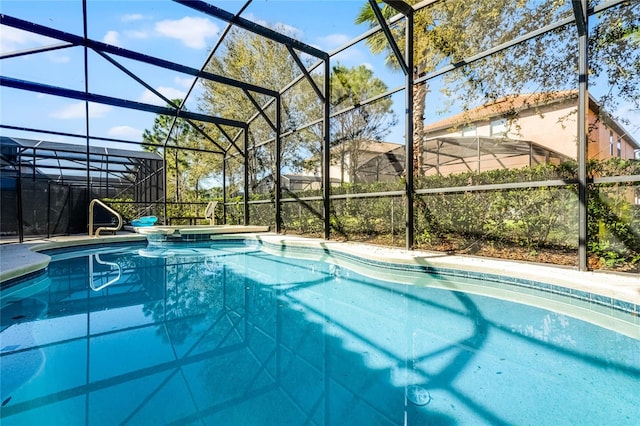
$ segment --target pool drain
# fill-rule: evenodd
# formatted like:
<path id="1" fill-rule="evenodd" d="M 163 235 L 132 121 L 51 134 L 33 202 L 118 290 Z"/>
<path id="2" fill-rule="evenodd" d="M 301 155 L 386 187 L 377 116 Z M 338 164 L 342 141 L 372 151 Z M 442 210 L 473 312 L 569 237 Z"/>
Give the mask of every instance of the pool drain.
<path id="1" fill-rule="evenodd" d="M 414 386 L 408 386 L 406 390 L 406 396 L 409 401 L 414 404 L 420 406 L 427 405 L 431 401 L 431 397 L 428 391 L 424 388 L 420 386 Z"/>

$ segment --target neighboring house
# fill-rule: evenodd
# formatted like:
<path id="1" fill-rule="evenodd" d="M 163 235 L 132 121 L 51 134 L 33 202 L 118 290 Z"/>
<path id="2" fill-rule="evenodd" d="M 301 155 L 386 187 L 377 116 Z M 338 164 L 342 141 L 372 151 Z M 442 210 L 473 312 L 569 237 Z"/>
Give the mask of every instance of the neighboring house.
<path id="1" fill-rule="evenodd" d="M 404 173 L 405 159 L 405 145 L 386 142 L 373 142 L 367 146 L 366 155 L 361 155 L 358 167 L 356 173 L 356 183 L 371 183 L 375 182 L 395 180 Z"/>
<path id="2" fill-rule="evenodd" d="M 626 159 L 638 159 L 640 154 L 640 142 L 631 137 L 627 132 L 618 122 L 605 111 L 601 107 L 591 96 L 589 99 L 589 133 L 588 158 L 599 159 L 605 159 L 615 157 Z"/>
<path id="3" fill-rule="evenodd" d="M 322 189 L 322 181 L 321 176 L 300 174 L 281 174 L 281 188 L 293 192 Z M 272 175 L 268 175 L 259 181 L 257 185 L 252 189 L 256 193 L 267 193 L 273 189 L 273 179 Z M 331 180 L 332 185 L 340 184 L 336 178 Z"/>
<path id="4" fill-rule="evenodd" d="M 352 148 L 348 144 L 335 146 L 331 150 L 331 157 L 330 174 L 332 182 L 353 183 L 369 183 L 379 181 L 386 181 L 395 179 L 404 172 L 404 145 L 386 142 L 369 141 L 365 143 L 361 143 L 361 147 L 357 151 L 357 156 L 354 160 Z M 320 167 L 315 171 L 315 175 L 320 175 Z"/>
<path id="5" fill-rule="evenodd" d="M 394 143 L 370 141 L 357 151 L 357 164 L 355 170 L 355 183 L 368 183 L 391 180 L 395 179 L 404 172 L 404 145 Z M 322 189 L 321 169 L 319 165 L 316 170 L 298 174 L 281 174 L 281 185 L 283 189 L 293 192 Z M 332 186 L 338 186 L 342 183 L 351 183 L 350 171 L 352 166 L 352 154 L 346 149 L 342 150 L 342 146 L 338 145 L 331 150 L 332 158 L 330 169 L 330 181 Z M 260 180 L 252 190 L 256 193 L 267 193 L 273 189 L 273 178 L 271 174 Z"/>
<path id="6" fill-rule="evenodd" d="M 352 154 L 347 150 L 341 152 L 341 144 L 332 149 L 332 154 L 333 160 L 330 169 L 330 174 L 332 178 L 338 178 L 341 182 L 362 183 L 369 183 L 379 181 L 385 181 L 397 178 L 404 170 L 403 156 L 396 155 L 396 150 L 403 150 L 405 146 L 395 143 L 385 142 L 369 141 L 358 151 L 357 164 L 353 164 Z M 354 170 L 354 173 L 349 173 L 350 170 Z"/>
<path id="7" fill-rule="evenodd" d="M 577 158 L 577 91 L 555 92 L 511 95 L 425 126 L 425 138 L 422 147 L 422 174 L 427 175 L 439 174 L 444 175 L 473 171 L 479 172 L 498 169 L 530 167 L 540 164 L 556 164 Z M 396 179 L 404 174 L 405 158 L 405 146 L 401 144 L 370 141 L 357 151 L 356 164 L 352 164 L 352 153 L 348 144 L 332 147 L 330 173 L 332 184 L 339 182 L 369 183 Z M 590 97 L 588 116 L 589 127 L 588 144 L 588 158 L 603 160 L 613 157 L 628 159 L 638 158 L 640 154 L 640 145 L 618 122 L 602 109 L 596 101 Z M 301 180 L 303 176 L 314 177 L 320 175 L 320 168 L 306 175 L 292 175 Z M 307 183 L 309 189 L 319 187 L 319 177 L 315 183 Z"/>
<path id="8" fill-rule="evenodd" d="M 425 141 L 423 147 L 423 173 L 443 175 L 468 171 L 482 171 L 503 168 L 523 167 L 543 163 L 553 163 L 577 158 L 577 91 L 564 91 L 548 93 L 524 94 L 509 96 L 425 126 Z M 594 99 L 590 97 L 588 114 L 589 130 L 588 157 L 595 159 L 604 159 L 615 157 L 630 159 L 635 158 L 640 145 L 624 128 L 602 109 Z"/>

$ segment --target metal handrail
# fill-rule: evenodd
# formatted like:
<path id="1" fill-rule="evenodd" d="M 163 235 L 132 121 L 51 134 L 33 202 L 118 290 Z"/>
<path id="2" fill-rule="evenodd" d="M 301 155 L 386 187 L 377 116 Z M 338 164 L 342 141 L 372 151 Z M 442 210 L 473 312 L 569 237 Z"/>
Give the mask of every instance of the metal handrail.
<path id="1" fill-rule="evenodd" d="M 107 205 L 99 199 L 93 199 L 89 205 L 89 237 L 99 237 L 100 231 L 113 231 L 115 232 L 121 229 L 123 224 L 122 217 L 119 213 Z M 115 216 L 118 220 L 118 225 L 115 227 L 98 227 L 94 233 L 93 229 L 94 219 L 94 208 L 95 204 L 98 204 Z"/>
<path id="2" fill-rule="evenodd" d="M 205 219 L 209 219 L 210 221 L 210 225 L 215 225 L 215 209 L 218 203 L 218 201 L 210 201 L 206 206 L 204 215 Z"/>
<path id="3" fill-rule="evenodd" d="M 98 253 L 90 255 L 89 270 L 90 280 L 90 286 L 93 291 L 99 291 L 103 289 L 120 280 L 121 276 L 121 268 L 119 264 L 113 262 L 109 262 L 101 260 L 100 255 Z M 100 285 L 96 287 L 94 284 L 93 274 L 94 276 L 94 260 L 99 264 L 109 266 L 115 266 L 117 270 L 117 276 Z"/>

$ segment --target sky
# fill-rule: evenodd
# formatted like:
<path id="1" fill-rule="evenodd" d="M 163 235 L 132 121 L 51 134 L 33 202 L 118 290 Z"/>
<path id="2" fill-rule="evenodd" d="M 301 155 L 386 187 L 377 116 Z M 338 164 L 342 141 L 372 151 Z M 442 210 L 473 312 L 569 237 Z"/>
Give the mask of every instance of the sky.
<path id="1" fill-rule="evenodd" d="M 87 0 L 88 38 L 199 69 L 227 23 L 168 0 Z M 366 26 L 353 23 L 365 0 L 253 0 L 243 13 L 243 17 L 262 25 L 284 27 L 305 43 L 330 52 L 366 31 Z M 84 102 L 8 88 L 0 86 L 0 116 L 2 124 L 23 127 L 32 127 L 79 134 L 87 133 Z M 2 76 L 59 86 L 80 91 L 85 91 L 84 62 L 84 49 L 76 46 L 47 52 L 5 59 L 0 62 Z M 83 34 L 82 5 L 81 0 L 1 0 L 0 13 L 80 36 Z M 90 51 L 88 62 L 88 92 L 162 106 L 165 102 L 103 58 Z M 89 134 L 96 136 L 139 141 L 144 130 L 152 127 L 155 115 L 99 104 L 90 104 Z M 116 60 L 158 91 L 171 99 L 184 97 L 193 82 L 193 77 L 113 56 Z M 391 88 L 403 85 L 404 78 L 401 72 L 390 70 L 384 63 L 384 55 L 371 55 L 367 46 L 362 42 L 333 58 L 346 66 L 366 65 Z M 2 54 L 49 45 L 56 41 L 2 25 L 0 29 L 0 50 Z M 404 143 L 404 92 L 393 96 L 393 107 L 399 122 L 385 139 L 391 142 Z M 627 102 L 614 112 L 631 120 L 631 124 L 624 127 L 640 141 L 640 112 Z M 85 140 L 0 129 L 0 135 L 24 137 L 83 144 Z M 209 1 L 234 15 L 246 2 L 237 0 Z M 187 99 L 187 109 L 197 111 L 198 91 Z M 96 142 L 95 144 L 131 149 L 137 147 L 109 142 Z M 434 110 L 427 110 L 427 123 L 440 118 Z M 439 101 L 430 94 L 431 105 L 438 105 Z"/>
<path id="2" fill-rule="evenodd" d="M 87 5 L 88 26 L 87 31 L 89 38 L 195 68 L 201 67 L 213 45 L 217 42 L 227 23 L 174 2 L 160 1 L 88 0 Z M 364 1 L 304 1 L 254 0 L 244 12 L 243 17 L 265 26 L 282 26 L 306 43 L 329 53 L 369 29 L 365 26 L 353 23 Z M 0 87 L 0 112 L 3 124 L 51 129 L 61 132 L 86 134 L 84 102 L 9 88 Z M 84 91 L 84 50 L 80 46 L 2 60 L 0 64 L 3 76 Z M 0 4 L 0 11 L 7 15 L 82 36 L 82 2 L 78 0 L 53 1 L 3 0 Z M 164 106 L 164 101 L 91 50 L 88 61 L 89 79 L 89 92 Z M 155 115 L 99 104 L 90 104 L 89 134 L 98 136 L 140 141 L 143 131 L 152 127 Z M 113 56 L 119 62 L 169 99 L 183 98 L 193 83 L 191 76 Z M 332 59 L 348 66 L 364 64 L 391 87 L 403 85 L 403 75 L 384 66 L 384 56 L 372 56 L 363 42 Z M 2 25 L 0 33 L 0 50 L 3 54 L 57 43 L 57 41 Z M 41 138 L 57 141 L 70 140 L 62 136 L 44 135 L 0 129 L 2 135 Z M 211 3 L 234 14 L 244 5 L 245 1 L 226 0 Z M 192 111 L 197 110 L 198 91 L 188 97 L 187 106 Z M 97 145 L 118 146 L 132 150 L 133 146 L 98 142 Z M 392 138 L 403 138 L 403 129 L 397 128 Z M 404 108 L 402 94 L 395 109 L 401 112 Z M 84 143 L 83 139 L 70 139 L 75 143 Z"/>

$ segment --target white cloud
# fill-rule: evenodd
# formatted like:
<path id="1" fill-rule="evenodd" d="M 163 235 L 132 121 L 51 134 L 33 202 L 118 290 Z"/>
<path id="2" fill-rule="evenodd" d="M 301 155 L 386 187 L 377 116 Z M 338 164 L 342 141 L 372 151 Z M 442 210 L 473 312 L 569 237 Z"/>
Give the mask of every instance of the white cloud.
<path id="1" fill-rule="evenodd" d="M 124 31 L 124 33 L 127 37 L 135 39 L 145 39 L 149 37 L 149 33 L 141 30 L 126 30 L 128 31 Z"/>
<path id="2" fill-rule="evenodd" d="M 251 13 L 243 14 L 243 17 L 259 25 L 266 27 L 271 28 L 283 34 L 298 38 L 301 38 L 303 34 L 302 30 L 293 26 L 280 22 L 273 24 L 270 23 L 265 20 L 258 18 Z"/>
<path id="3" fill-rule="evenodd" d="M 129 139 L 137 140 L 141 139 L 143 131 L 130 126 L 116 126 L 108 129 L 108 135 L 114 137 Z"/>
<path id="4" fill-rule="evenodd" d="M 185 17 L 178 20 L 166 20 L 155 23 L 155 28 L 157 32 L 166 37 L 177 39 L 184 43 L 188 47 L 196 49 L 202 49 L 207 47 L 208 43 L 208 39 L 213 37 L 219 33 L 219 27 L 207 18 L 193 17 Z"/>
<path id="5" fill-rule="evenodd" d="M 254 14 L 250 13 L 246 13 L 242 15 L 245 19 L 249 20 L 259 25 L 266 26 L 268 27 L 269 26 L 268 22 L 262 19 L 256 17 Z"/>
<path id="6" fill-rule="evenodd" d="M 57 52 L 49 52 L 47 53 L 47 57 L 51 62 L 56 63 L 69 63 L 71 59 L 69 56 L 58 53 L 59 51 Z"/>
<path id="7" fill-rule="evenodd" d="M 186 96 L 186 92 L 170 87 L 159 87 L 155 89 L 170 100 L 177 99 L 182 99 Z M 145 91 L 138 100 L 141 102 L 149 104 L 161 106 L 165 106 L 166 102 L 157 96 L 149 90 L 145 90 Z"/>
<path id="8" fill-rule="evenodd" d="M 362 52 L 362 50 L 352 47 L 348 49 L 343 51 L 331 57 L 332 63 L 339 62 L 342 64 L 350 66 L 359 65 L 364 65 L 369 69 L 373 70 L 371 64 L 365 61 L 367 59 L 371 57 Z"/>
<path id="9" fill-rule="evenodd" d="M 5 26 L 0 32 L 0 53 L 6 53 L 27 48 L 37 47 L 56 43 L 57 41 L 47 37 Z"/>
<path id="10" fill-rule="evenodd" d="M 322 37 L 317 38 L 317 42 L 321 49 L 327 51 L 331 51 L 343 45 L 352 40 L 352 38 L 344 34 L 330 34 L 330 35 Z"/>
<path id="11" fill-rule="evenodd" d="M 303 33 L 303 31 L 293 26 L 279 22 L 274 25 L 274 30 L 280 33 L 282 33 L 291 37 L 301 38 Z"/>
<path id="12" fill-rule="evenodd" d="M 79 103 L 70 104 L 51 114 L 52 118 L 65 119 L 72 119 L 85 118 L 85 102 L 77 102 Z M 108 112 L 112 110 L 111 106 L 93 103 L 89 103 L 89 118 L 99 118 L 105 116 Z"/>
<path id="13" fill-rule="evenodd" d="M 115 31 L 112 30 L 107 32 L 103 38 L 104 43 L 116 46 L 120 46 L 119 32 Z"/>
<path id="14" fill-rule="evenodd" d="M 178 76 L 177 75 L 174 79 L 174 83 L 178 85 L 186 88 L 190 88 L 193 82 L 194 78 L 195 77 L 185 77 L 185 78 Z"/>
<path id="15" fill-rule="evenodd" d="M 58 43 L 58 41 L 50 38 L 4 26 L 0 32 L 0 52 L 5 53 L 44 46 Z M 55 63 L 67 63 L 70 61 L 70 57 L 64 54 L 63 55 L 64 50 L 45 52 L 44 54 L 49 61 Z"/>
<path id="16" fill-rule="evenodd" d="M 124 22 L 138 21 L 141 20 L 145 19 L 143 15 L 141 14 L 127 14 L 123 16 L 121 20 Z"/>

